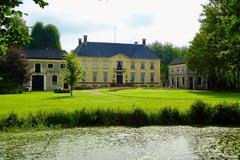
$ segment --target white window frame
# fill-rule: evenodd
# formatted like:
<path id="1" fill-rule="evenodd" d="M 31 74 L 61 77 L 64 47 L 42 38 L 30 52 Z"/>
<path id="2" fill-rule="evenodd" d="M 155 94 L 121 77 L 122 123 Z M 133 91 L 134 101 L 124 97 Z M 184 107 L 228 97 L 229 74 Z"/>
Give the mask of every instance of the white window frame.
<path id="1" fill-rule="evenodd" d="M 48 63 L 47 66 L 48 69 L 54 69 L 54 64 L 52 63 Z M 49 68 L 49 65 L 52 65 L 52 68 Z"/>
<path id="2" fill-rule="evenodd" d="M 52 85 L 58 85 L 58 76 L 56 75 L 52 75 L 51 78 Z M 56 76 L 57 80 L 56 78 L 56 83 L 52 83 L 55 82 L 53 80 L 53 76 Z"/>

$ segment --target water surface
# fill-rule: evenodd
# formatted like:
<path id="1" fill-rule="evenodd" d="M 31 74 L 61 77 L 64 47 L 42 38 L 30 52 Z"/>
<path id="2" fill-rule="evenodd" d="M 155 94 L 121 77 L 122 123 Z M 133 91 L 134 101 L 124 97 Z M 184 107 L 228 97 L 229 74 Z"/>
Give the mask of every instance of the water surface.
<path id="1" fill-rule="evenodd" d="M 1 133 L 0 138 L 0 160 L 17 159 L 45 159 L 72 160 L 76 159 L 87 160 L 150 160 L 161 159 L 180 160 L 203 159 L 240 159 L 240 128 L 210 127 L 201 128 L 181 126 L 173 127 L 147 127 L 137 128 L 115 127 L 104 127 L 84 128 L 57 130 L 14 133 Z"/>

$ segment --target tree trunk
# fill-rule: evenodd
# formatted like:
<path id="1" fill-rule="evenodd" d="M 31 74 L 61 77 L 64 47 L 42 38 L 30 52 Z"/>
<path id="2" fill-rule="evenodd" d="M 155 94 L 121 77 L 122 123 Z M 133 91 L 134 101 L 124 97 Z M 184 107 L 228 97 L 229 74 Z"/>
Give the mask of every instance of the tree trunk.
<path id="1" fill-rule="evenodd" d="M 70 96 L 72 96 L 72 92 L 73 88 L 74 87 L 70 86 Z"/>

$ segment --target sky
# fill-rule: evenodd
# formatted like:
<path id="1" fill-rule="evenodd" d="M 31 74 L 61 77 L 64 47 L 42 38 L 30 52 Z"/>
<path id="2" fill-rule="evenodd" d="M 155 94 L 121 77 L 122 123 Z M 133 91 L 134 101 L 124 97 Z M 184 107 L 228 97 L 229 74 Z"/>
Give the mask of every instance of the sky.
<path id="1" fill-rule="evenodd" d="M 205 4 L 208 0 L 45 0 L 50 4 L 43 9 L 42 9 L 31 0 L 23 0 L 24 3 L 18 8 L 23 12 L 28 14 L 28 16 L 23 16 L 28 26 L 32 26 L 39 21 L 45 24 L 54 24 L 59 30 L 62 49 L 70 51 L 77 47 L 79 38 L 83 38 L 83 35 L 88 35 L 88 41 L 97 42 L 114 42 L 114 27 L 115 25 L 116 41 L 118 43 L 133 43 L 136 41 L 141 44 L 143 38 L 147 38 L 147 44 L 157 41 L 162 43 L 169 42 L 177 46 L 188 46 L 195 34 L 199 31 L 200 25 L 198 20 L 202 11 L 201 4 Z"/>

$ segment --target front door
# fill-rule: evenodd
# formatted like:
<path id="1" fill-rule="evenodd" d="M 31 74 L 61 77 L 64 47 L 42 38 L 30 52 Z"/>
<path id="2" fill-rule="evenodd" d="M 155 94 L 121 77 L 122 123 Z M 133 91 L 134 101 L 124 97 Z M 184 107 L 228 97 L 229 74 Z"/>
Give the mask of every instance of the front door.
<path id="1" fill-rule="evenodd" d="M 123 75 L 122 74 L 118 74 L 117 77 L 117 84 L 123 84 Z"/>
<path id="2" fill-rule="evenodd" d="M 42 75 L 33 75 L 32 78 L 32 90 L 35 91 L 43 91 L 44 89 L 44 76 Z"/>

